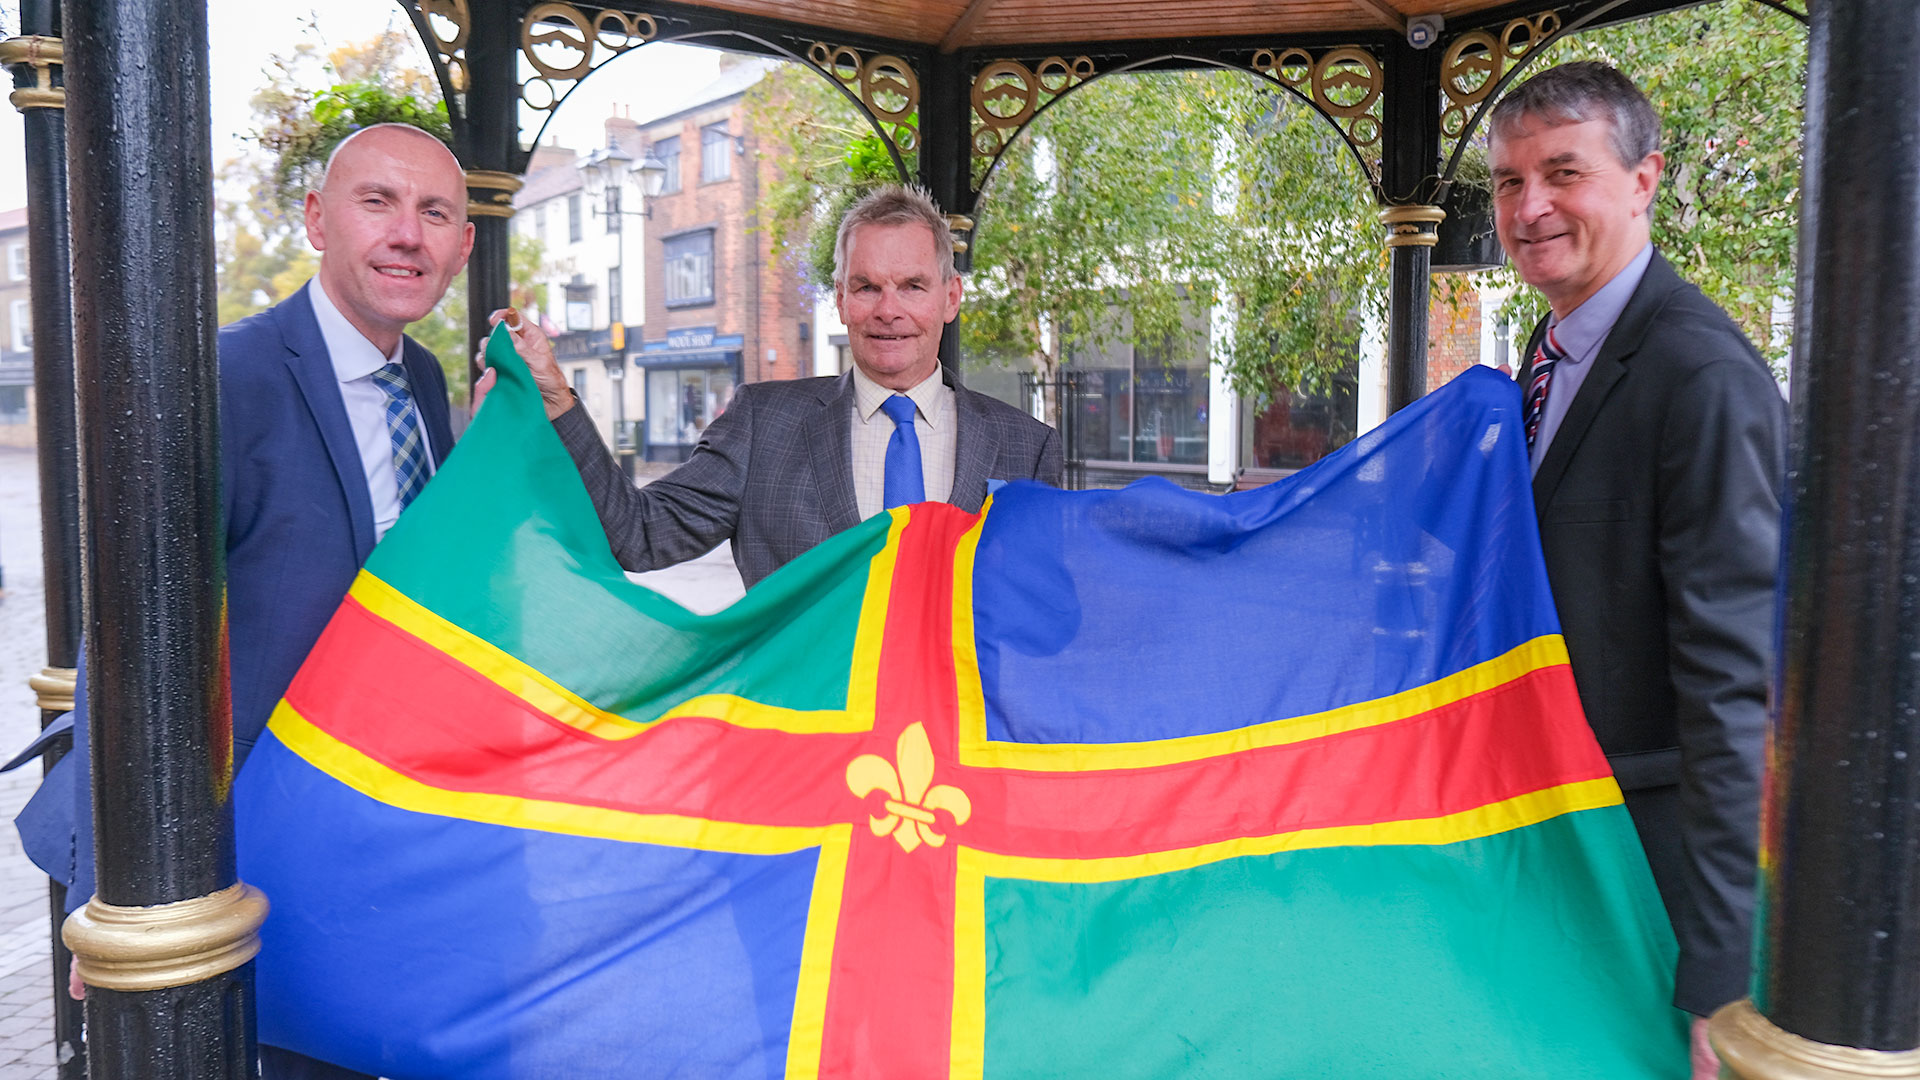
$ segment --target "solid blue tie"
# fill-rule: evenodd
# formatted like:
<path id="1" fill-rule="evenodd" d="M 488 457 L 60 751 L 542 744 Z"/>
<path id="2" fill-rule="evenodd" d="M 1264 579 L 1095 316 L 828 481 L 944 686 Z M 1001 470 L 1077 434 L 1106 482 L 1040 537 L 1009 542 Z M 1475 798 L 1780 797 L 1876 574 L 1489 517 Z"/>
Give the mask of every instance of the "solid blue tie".
<path id="1" fill-rule="evenodd" d="M 401 508 L 405 509 L 425 485 L 428 475 L 425 439 L 419 425 L 418 411 L 411 395 L 404 367 L 398 363 L 390 362 L 372 373 L 373 381 L 387 394 L 386 423 L 392 443 L 397 492 Z"/>
<path id="2" fill-rule="evenodd" d="M 884 467 L 884 507 L 888 508 L 919 503 L 925 500 L 921 453 L 914 422 L 916 408 L 912 399 L 896 393 L 882 403 L 881 408 L 894 422 L 895 429 L 887 445 Z"/>

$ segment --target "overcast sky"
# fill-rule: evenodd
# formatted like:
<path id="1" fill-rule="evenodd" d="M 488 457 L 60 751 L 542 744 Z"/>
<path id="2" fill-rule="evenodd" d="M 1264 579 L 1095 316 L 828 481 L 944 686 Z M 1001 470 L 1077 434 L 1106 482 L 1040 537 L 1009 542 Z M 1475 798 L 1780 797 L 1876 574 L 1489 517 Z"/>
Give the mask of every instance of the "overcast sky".
<path id="1" fill-rule="evenodd" d="M 413 35 L 409 21 L 394 0 L 326 0 L 309 4 L 236 0 L 209 0 L 209 28 L 211 49 L 212 145 L 214 165 L 245 150 L 241 137 L 249 127 L 248 99 L 265 80 L 266 57 L 291 51 L 300 41 L 312 13 L 327 46 L 372 38 L 390 25 Z M 717 74 L 717 53 L 704 49 L 655 44 L 625 55 L 595 72 L 562 106 L 547 129 L 547 137 L 582 150 L 601 144 L 602 122 L 615 106 L 630 106 L 636 119 L 658 111 L 653 103 L 672 101 L 690 87 L 704 83 Z M 11 107 L 0 107 L 0 210 L 21 207 L 25 201 L 21 114 Z M 9 31 L 18 26 L 18 7 L 8 3 L 4 21 Z M 423 50 L 417 64 L 427 67 Z"/>

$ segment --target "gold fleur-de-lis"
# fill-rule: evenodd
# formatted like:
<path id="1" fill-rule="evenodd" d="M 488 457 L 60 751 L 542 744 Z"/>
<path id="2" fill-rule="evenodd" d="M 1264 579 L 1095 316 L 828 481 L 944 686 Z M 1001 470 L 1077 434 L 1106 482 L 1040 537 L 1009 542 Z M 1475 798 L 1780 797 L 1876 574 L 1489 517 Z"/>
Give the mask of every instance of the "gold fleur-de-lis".
<path id="1" fill-rule="evenodd" d="M 847 766 L 847 783 L 855 796 L 863 799 L 877 790 L 886 793 L 885 814 L 869 817 L 874 836 L 886 836 L 890 830 L 903 851 L 911 852 L 923 843 L 936 847 L 943 846 L 946 836 L 935 830 L 935 810 L 946 810 L 956 826 L 966 823 L 971 813 L 970 799 L 958 788 L 944 784 L 931 784 L 936 761 L 924 726 L 917 722 L 904 729 L 896 743 L 898 767 L 875 754 L 861 754 Z"/>

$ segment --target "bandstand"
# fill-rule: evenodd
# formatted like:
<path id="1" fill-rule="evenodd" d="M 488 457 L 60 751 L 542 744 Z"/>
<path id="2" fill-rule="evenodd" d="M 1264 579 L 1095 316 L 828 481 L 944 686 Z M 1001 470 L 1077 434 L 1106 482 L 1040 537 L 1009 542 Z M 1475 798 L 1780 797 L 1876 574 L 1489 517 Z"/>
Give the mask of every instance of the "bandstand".
<path id="1" fill-rule="evenodd" d="M 89 987 L 85 1052 L 70 1008 L 57 1029 L 63 1077 L 245 1077 L 252 1052 L 251 964 L 260 904 L 235 877 L 226 704 L 206 8 L 166 0 L 22 0 L 21 35 L 0 44 L 26 121 L 35 355 L 48 594 L 48 666 L 34 684 L 48 719 L 69 707 L 83 632 L 91 678 L 99 894 L 77 942 Z M 1715 1040 L 1733 1073 L 1746 1078 L 1920 1077 L 1920 67 L 1920 5 L 1895 0 L 1718 0 L 1766 4 L 1810 23 L 1790 494 L 1762 863 L 1761 933 L 1753 1001 L 1731 1005 L 1714 1020 Z M 1397 409 L 1425 393 L 1429 277 L 1458 168 L 1492 105 L 1554 41 L 1581 30 L 1689 6 L 1693 0 L 1244 0 L 723 0 L 590 6 L 547 0 L 400 0 L 435 63 L 466 175 L 476 236 L 468 281 L 472 341 L 509 297 L 508 240 L 513 197 L 548 116 L 607 60 L 664 40 L 781 57 L 809 66 L 866 116 L 902 176 L 926 184 L 948 214 L 962 268 L 995 163 L 1038 114 L 1094 80 L 1128 72 L 1208 67 L 1244 71 L 1316 109 L 1359 161 L 1376 194 L 1391 271 L 1388 330 L 1389 405 Z M 63 1001 L 66 958 L 55 945 L 53 991 Z M 942 356 L 956 360 L 957 330 L 949 326 Z"/>

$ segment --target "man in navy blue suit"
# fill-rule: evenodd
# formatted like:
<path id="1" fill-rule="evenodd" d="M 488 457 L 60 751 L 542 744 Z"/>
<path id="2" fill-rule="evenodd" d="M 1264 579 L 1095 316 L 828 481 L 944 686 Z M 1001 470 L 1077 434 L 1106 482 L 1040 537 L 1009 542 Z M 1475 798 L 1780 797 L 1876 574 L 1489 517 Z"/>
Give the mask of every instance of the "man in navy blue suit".
<path id="1" fill-rule="evenodd" d="M 402 331 L 435 308 L 473 246 L 464 172 L 444 144 L 418 128 L 388 123 L 357 131 L 335 149 L 320 190 L 306 196 L 305 221 L 309 240 L 321 253 L 318 275 L 281 304 L 220 330 L 219 356 L 234 762 L 238 769 L 302 661 L 335 611 L 370 550 L 431 475 L 453 445 L 445 381 L 436 359 Z M 56 767 L 17 822 L 29 856 L 52 876 L 69 884 L 69 908 L 85 903 L 94 888 L 85 724 L 77 718 L 74 751 Z M 262 1046 L 263 1075 L 274 1080 L 360 1076 L 274 1047 Z"/>

